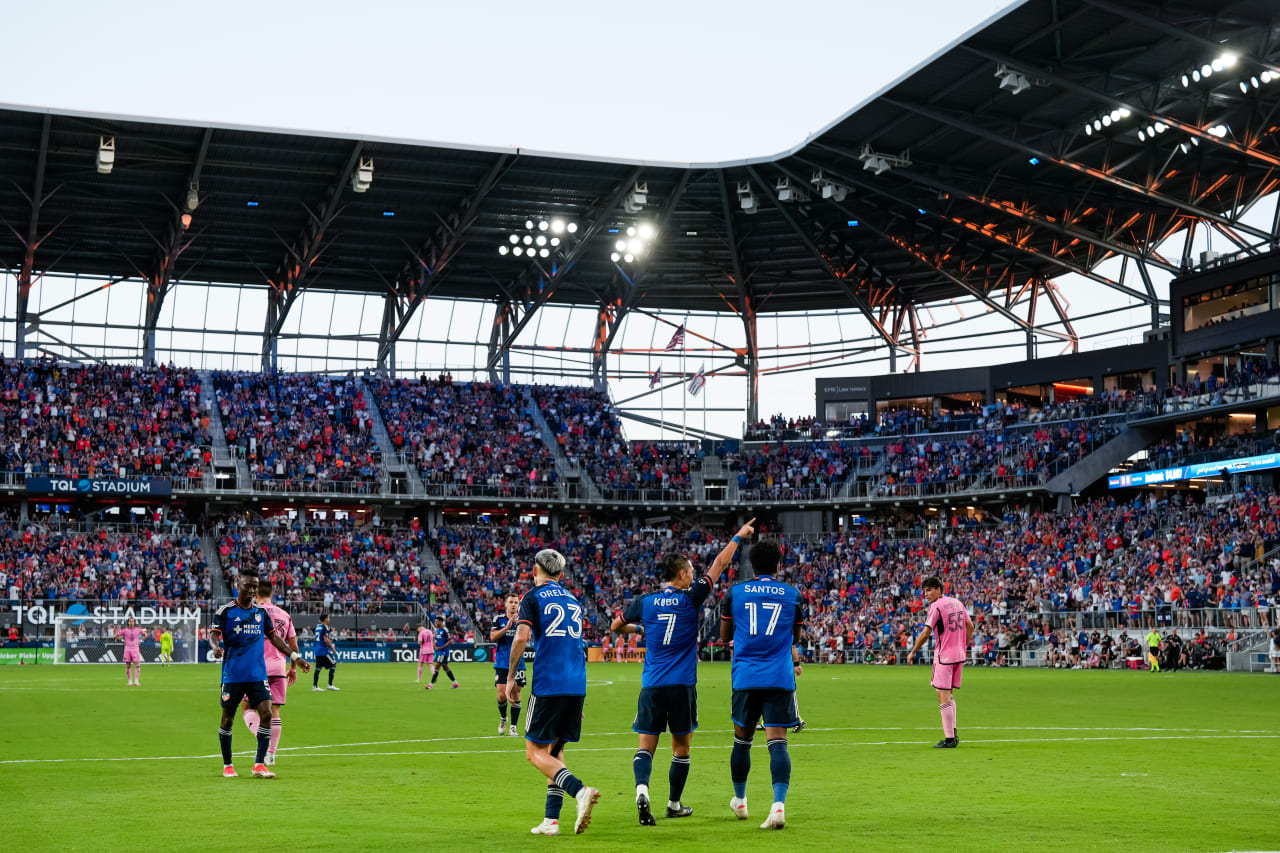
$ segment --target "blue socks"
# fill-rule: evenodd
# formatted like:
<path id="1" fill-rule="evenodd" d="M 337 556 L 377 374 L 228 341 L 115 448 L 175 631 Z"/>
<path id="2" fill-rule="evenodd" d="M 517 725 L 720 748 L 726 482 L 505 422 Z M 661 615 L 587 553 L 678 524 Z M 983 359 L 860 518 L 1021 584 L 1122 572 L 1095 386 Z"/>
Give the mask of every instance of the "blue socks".
<path id="1" fill-rule="evenodd" d="M 788 790 L 791 771 L 791 763 L 785 739 L 775 739 L 767 742 L 770 755 L 770 765 L 774 803 L 785 803 Z"/>
<path id="2" fill-rule="evenodd" d="M 735 797 L 741 799 L 746 797 L 746 789 L 751 763 L 750 756 L 751 740 L 745 740 L 735 737 L 730 759 L 731 778 L 732 778 Z"/>
<path id="3" fill-rule="evenodd" d="M 574 776 L 571 772 L 564 768 L 559 771 L 554 778 L 553 783 L 560 788 L 569 796 L 576 797 L 579 791 L 584 787 L 583 783 Z"/>
<path id="4" fill-rule="evenodd" d="M 633 760 L 633 770 L 636 786 L 643 785 L 647 787 L 649 783 L 652 771 L 653 753 L 643 750 L 638 750 Z"/>
<path id="5" fill-rule="evenodd" d="M 547 794 L 544 815 L 546 819 L 555 820 L 559 819 L 563 801 L 563 790 L 553 783 L 548 783 Z"/>
<path id="6" fill-rule="evenodd" d="M 682 795 L 691 767 L 691 757 L 673 757 L 669 772 L 670 795 L 668 800 L 673 803 L 680 803 Z"/>

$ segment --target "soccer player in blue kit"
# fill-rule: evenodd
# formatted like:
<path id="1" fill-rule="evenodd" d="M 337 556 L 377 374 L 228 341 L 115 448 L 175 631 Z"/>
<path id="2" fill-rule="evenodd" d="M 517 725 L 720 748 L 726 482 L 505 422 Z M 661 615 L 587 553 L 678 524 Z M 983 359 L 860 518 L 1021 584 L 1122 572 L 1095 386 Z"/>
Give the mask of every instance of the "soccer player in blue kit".
<path id="1" fill-rule="evenodd" d="M 320 670 L 328 668 L 328 690 L 335 691 L 341 690 L 333 684 L 336 669 L 337 655 L 336 647 L 332 639 L 332 630 L 328 624 L 329 614 L 325 613 L 320 616 L 315 629 L 313 653 L 314 654 L 316 671 L 313 676 L 313 691 L 320 691 L 324 690 L 319 685 Z"/>
<path id="2" fill-rule="evenodd" d="M 271 721 L 271 697 L 264 656 L 264 638 L 306 673 L 311 667 L 276 634 L 270 615 L 254 602 L 259 580 L 257 575 L 242 572 L 239 577 L 238 597 L 217 609 L 209 635 L 212 657 L 223 660 L 221 679 L 221 715 L 219 741 L 224 764 L 223 777 L 236 778 L 231 755 L 232 721 L 242 699 L 247 699 L 250 706 L 256 708 L 260 720 Z M 265 758 L 270 742 L 270 725 L 260 725 L 257 732 L 257 749 L 252 775 L 259 778 L 275 778 L 275 773 L 266 766 Z"/>
<path id="3" fill-rule="evenodd" d="M 537 649 L 526 729 L 526 757 L 548 780 L 544 821 L 530 831 L 534 834 L 559 835 L 559 816 L 564 794 L 574 797 L 578 806 L 574 833 L 584 833 L 590 822 L 592 810 L 600 797 L 598 789 L 586 786 L 566 768 L 562 755 L 565 744 L 580 740 L 586 685 L 585 653 L 582 638 L 582 606 L 573 595 L 561 585 L 566 558 L 556 550 L 544 549 L 535 554 L 535 588 L 524 596 L 518 610 L 517 633 L 509 654 L 507 691 L 515 691 L 518 668 L 530 638 L 536 641 Z"/>
<path id="4" fill-rule="evenodd" d="M 774 540 L 762 540 L 751 547 L 748 558 L 756 577 L 731 586 L 721 604 L 721 637 L 726 643 L 733 640 L 732 681 L 732 718 L 736 734 L 730 760 L 734 794 L 729 806 L 740 820 L 748 819 L 746 785 L 750 770 L 750 750 L 757 721 L 763 719 L 768 743 L 773 790 L 773 804 L 762 829 L 782 829 L 785 825 L 785 800 L 790 780 L 791 764 L 787 747 L 787 730 L 800 722 L 795 699 L 795 678 L 803 672 L 795 646 L 804 623 L 798 590 L 773 578 L 782 558 L 782 547 Z"/>
<path id="5" fill-rule="evenodd" d="M 438 677 L 440 670 L 443 669 L 452 683 L 452 688 L 457 689 L 459 685 L 449 666 L 449 648 L 452 643 L 450 635 L 445 622 L 445 617 L 438 614 L 435 618 L 434 639 L 434 655 L 432 665 L 432 678 L 424 689 L 430 690 Z"/>
<path id="6" fill-rule="evenodd" d="M 673 757 L 669 772 L 670 793 L 665 814 L 670 819 L 690 816 L 693 810 L 680 802 L 690 770 L 690 751 L 693 732 L 698 726 L 696 674 L 699 614 L 721 575 L 730 564 L 742 540 L 754 534 L 754 518 L 742 527 L 715 559 L 707 574 L 695 580 L 692 562 L 683 554 L 666 555 L 660 563 L 663 586 L 659 592 L 634 597 L 624 614 L 613 620 L 611 631 L 631 634 L 642 623 L 646 641 L 642 683 L 633 730 L 639 735 L 639 745 L 633 761 L 639 825 L 656 826 L 648 793 L 654 755 L 662 732 L 671 731 Z"/>
<path id="7" fill-rule="evenodd" d="M 490 634 L 490 641 L 497 643 L 494 656 L 495 682 L 500 720 L 498 730 L 499 735 L 508 734 L 515 737 L 518 733 L 517 727 L 521 711 L 520 690 L 526 685 L 526 666 L 522 656 L 516 673 L 514 692 L 508 692 L 507 686 L 510 660 L 510 651 L 517 632 L 517 621 L 520 597 L 514 593 L 506 596 L 504 604 L 506 614 L 495 619 Z M 508 707 L 510 711 L 510 723 L 508 728 L 507 721 Z"/>

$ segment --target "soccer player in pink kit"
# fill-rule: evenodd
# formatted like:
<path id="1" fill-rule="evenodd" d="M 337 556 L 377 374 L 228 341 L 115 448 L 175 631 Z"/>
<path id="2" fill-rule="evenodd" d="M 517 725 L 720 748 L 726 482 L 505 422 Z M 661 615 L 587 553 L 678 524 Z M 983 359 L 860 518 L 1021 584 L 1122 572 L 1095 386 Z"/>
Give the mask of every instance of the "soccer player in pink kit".
<path id="1" fill-rule="evenodd" d="M 271 700 L 270 738 L 265 760 L 266 766 L 274 766 L 278 746 L 282 733 L 281 709 L 286 702 L 287 688 L 296 681 L 296 666 L 272 644 L 264 643 L 264 654 Z M 272 622 L 277 636 L 284 641 L 292 652 L 298 652 L 297 635 L 289 614 L 271 601 L 273 585 L 269 579 L 259 579 L 255 604 L 266 611 Z M 246 699 L 242 704 L 244 722 L 252 735 L 257 733 L 260 723 L 258 712 Z"/>
<path id="2" fill-rule="evenodd" d="M 956 598 L 943 595 L 942 582 L 937 576 L 931 576 L 923 582 L 924 595 L 929 603 L 925 627 L 917 637 L 907 657 L 907 663 L 912 663 L 916 654 L 932 634 L 936 634 L 933 671 L 931 684 L 937 692 L 944 734 L 944 739 L 936 744 L 934 748 L 956 748 L 959 742 L 956 726 L 956 712 L 953 690 L 960 688 L 963 668 L 968 649 L 972 642 L 974 627 L 963 604 Z"/>
<path id="3" fill-rule="evenodd" d="M 140 686 L 140 672 L 141 664 L 140 643 L 145 633 L 145 629 L 137 626 L 135 619 L 129 618 L 124 629 L 118 629 L 118 634 L 124 643 L 124 660 L 128 682 L 128 686 Z"/>
<path id="4" fill-rule="evenodd" d="M 434 633 L 423 624 L 418 624 L 417 640 L 420 647 L 416 683 L 420 683 L 424 664 L 430 664 L 434 651 Z"/>

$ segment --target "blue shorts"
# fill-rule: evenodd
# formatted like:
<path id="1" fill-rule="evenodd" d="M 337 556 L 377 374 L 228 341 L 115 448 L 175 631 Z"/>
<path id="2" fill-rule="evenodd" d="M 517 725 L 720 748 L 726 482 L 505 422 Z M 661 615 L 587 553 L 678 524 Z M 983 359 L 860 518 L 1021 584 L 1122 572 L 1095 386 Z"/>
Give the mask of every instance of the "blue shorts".
<path id="1" fill-rule="evenodd" d="M 659 735 L 669 730 L 672 735 L 684 735 L 698 729 L 698 714 L 696 686 L 663 686 L 641 689 L 637 703 L 637 711 L 632 730 L 640 734 Z"/>
<path id="2" fill-rule="evenodd" d="M 433 662 L 438 663 L 443 663 L 447 664 L 449 661 L 449 656 L 447 651 L 438 651 L 434 653 Z"/>
<path id="3" fill-rule="evenodd" d="M 579 695 L 562 695 L 542 697 L 534 695 L 527 702 L 525 739 L 538 744 L 551 744 L 559 741 L 576 742 L 580 740 L 581 726 L 585 696 Z"/>

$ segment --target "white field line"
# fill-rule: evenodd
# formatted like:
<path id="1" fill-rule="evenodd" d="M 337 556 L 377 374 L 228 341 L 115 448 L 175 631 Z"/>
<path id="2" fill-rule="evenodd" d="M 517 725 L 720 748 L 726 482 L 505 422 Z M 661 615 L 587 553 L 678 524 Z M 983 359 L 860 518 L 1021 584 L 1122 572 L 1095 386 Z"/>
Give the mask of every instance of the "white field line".
<path id="1" fill-rule="evenodd" d="M 1280 739 L 1280 733 L 1253 733 L 1233 732 L 1220 734 L 1127 735 L 981 739 L 965 738 L 965 744 L 998 743 L 1018 744 L 1023 743 L 1121 741 L 1217 740 Z M 520 754 L 521 750 L 515 747 L 506 749 L 482 750 L 429 750 L 342 752 L 291 752 L 288 757 L 358 757 L 414 755 Z M 0 760 L 0 765 L 60 763 L 201 760 L 220 758 L 218 754 L 203 755 L 54 758 Z M 885 740 L 881 741 L 852 741 L 828 743 L 815 743 L 807 741 L 791 741 L 788 746 L 798 748 L 818 748 L 908 745 L 929 745 L 929 740 Z M 334 749 L 366 745 L 424 743 L 443 741 L 451 742 L 500 739 L 497 736 L 483 737 L 428 739 L 285 748 L 295 750 Z M 634 752 L 633 746 L 611 747 L 580 747 L 573 745 L 567 748 L 575 752 Z M 692 746 L 699 750 L 716 750 L 731 749 L 733 744 Z M 235 753 L 248 756 L 249 750 Z"/>

